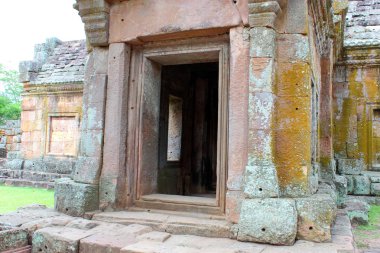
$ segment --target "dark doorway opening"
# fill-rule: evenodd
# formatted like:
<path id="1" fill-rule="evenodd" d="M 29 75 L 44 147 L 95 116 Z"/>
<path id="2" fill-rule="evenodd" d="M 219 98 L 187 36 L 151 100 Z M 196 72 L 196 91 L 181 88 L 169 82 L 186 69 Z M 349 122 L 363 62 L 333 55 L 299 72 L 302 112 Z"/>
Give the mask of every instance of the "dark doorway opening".
<path id="1" fill-rule="evenodd" d="M 217 185 L 217 147 L 218 125 L 218 87 L 219 65 L 216 61 L 215 63 L 207 63 L 176 65 L 163 66 L 161 78 L 160 116 L 159 133 L 159 155 L 158 159 L 159 167 L 157 180 L 158 194 L 194 196 L 215 198 Z"/>

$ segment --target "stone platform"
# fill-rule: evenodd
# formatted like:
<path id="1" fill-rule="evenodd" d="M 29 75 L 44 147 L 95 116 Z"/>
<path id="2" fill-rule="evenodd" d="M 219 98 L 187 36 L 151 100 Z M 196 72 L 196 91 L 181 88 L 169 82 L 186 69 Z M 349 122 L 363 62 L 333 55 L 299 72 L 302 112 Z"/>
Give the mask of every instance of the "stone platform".
<path id="1" fill-rule="evenodd" d="M 149 214 L 137 211 L 88 214 L 87 216 L 90 220 L 68 216 L 42 206 L 33 206 L 21 209 L 16 212 L 0 216 L 0 224 L 26 230 L 29 236 L 29 242 L 32 242 L 32 252 L 59 253 L 99 253 L 103 252 L 116 253 L 213 253 L 270 253 L 354 253 L 355 251 L 350 222 L 345 212 L 340 211 L 332 231 L 332 243 L 315 243 L 298 240 L 294 246 L 276 246 L 261 244 L 240 242 L 229 238 L 220 238 L 225 234 L 218 234 L 213 229 L 222 228 L 226 225 L 223 220 L 209 218 L 206 223 L 206 217 L 185 217 L 172 213 L 155 213 Z M 199 229 L 210 228 L 204 231 L 204 236 L 191 235 L 193 229 Z"/>

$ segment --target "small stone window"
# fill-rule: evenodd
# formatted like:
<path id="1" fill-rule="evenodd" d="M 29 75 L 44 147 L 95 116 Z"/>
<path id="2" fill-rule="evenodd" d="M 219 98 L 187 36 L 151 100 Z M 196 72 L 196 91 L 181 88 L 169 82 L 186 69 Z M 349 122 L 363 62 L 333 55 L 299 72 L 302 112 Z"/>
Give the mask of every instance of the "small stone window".
<path id="1" fill-rule="evenodd" d="M 77 148 L 79 136 L 79 119 L 77 115 L 73 114 L 63 114 L 61 115 L 50 115 L 48 121 L 48 125 L 46 149 L 46 153 L 50 155 L 63 156 L 77 156 Z"/>

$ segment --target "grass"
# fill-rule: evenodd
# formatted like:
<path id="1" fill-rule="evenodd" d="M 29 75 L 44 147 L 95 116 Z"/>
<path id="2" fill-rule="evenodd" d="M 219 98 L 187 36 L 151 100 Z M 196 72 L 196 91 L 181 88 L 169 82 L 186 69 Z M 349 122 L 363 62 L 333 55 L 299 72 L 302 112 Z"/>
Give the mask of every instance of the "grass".
<path id="1" fill-rule="evenodd" d="M 358 247 L 359 248 L 363 249 L 370 248 L 370 246 L 374 243 L 378 244 L 377 243 L 376 241 L 378 241 L 380 237 L 380 206 L 372 205 L 371 206 L 369 212 L 369 220 L 368 225 L 361 225 L 356 227 L 355 226 L 353 231 L 355 236 L 355 240 Z"/>
<path id="2" fill-rule="evenodd" d="M 51 208 L 54 207 L 54 191 L 50 190 L 34 188 L 26 187 L 20 187 L 6 186 L 0 185 L 0 214 L 8 212 L 15 211 L 17 208 L 32 204 L 41 204 Z"/>
<path id="3" fill-rule="evenodd" d="M 369 231 L 378 230 L 380 225 L 380 206 L 371 205 L 368 215 L 369 220 L 368 225 L 364 225 L 358 226 L 357 230 L 362 230 Z"/>

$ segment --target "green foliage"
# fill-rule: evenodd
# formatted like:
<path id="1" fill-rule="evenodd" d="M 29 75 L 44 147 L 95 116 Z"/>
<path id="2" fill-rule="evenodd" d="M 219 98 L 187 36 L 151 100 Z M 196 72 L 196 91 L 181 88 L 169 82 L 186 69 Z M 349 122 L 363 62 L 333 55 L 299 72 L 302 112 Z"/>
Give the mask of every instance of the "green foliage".
<path id="1" fill-rule="evenodd" d="M 0 185 L 0 214 L 2 213 L 14 211 L 18 208 L 21 207 L 32 204 L 40 204 L 48 206 L 50 208 L 54 207 L 54 191 L 50 190 L 34 188 L 25 187 L 21 187 L 3 186 Z"/>
<path id="2" fill-rule="evenodd" d="M 12 120 L 19 119 L 21 114 L 21 93 L 24 87 L 18 81 L 18 72 L 14 70 L 8 70 L 4 68 L 4 66 L 0 64 L 0 84 L 5 88 L 0 94 L 0 124 L 3 124 L 5 120 Z"/>
<path id="3" fill-rule="evenodd" d="M 0 83 L 2 83 L 3 84 L 5 88 L 1 95 L 6 97 L 9 98 L 12 103 L 17 103 L 21 102 L 21 93 L 23 89 L 23 87 L 21 83 L 19 83 L 18 79 L 18 75 L 19 75 L 18 71 L 5 69 L 3 65 L 0 64 Z"/>

